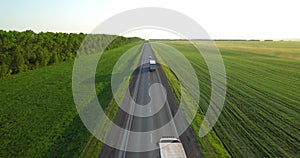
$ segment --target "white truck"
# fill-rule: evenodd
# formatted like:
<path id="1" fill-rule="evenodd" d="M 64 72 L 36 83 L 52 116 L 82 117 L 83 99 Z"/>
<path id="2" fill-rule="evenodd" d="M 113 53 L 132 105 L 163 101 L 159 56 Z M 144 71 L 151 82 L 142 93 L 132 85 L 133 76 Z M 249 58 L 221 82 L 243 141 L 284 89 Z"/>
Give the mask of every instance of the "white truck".
<path id="1" fill-rule="evenodd" d="M 185 151 L 182 144 L 180 140 L 174 137 L 170 136 L 165 136 L 161 138 L 159 144 L 159 157 L 162 158 L 187 158 L 185 152 Z"/>
<path id="2" fill-rule="evenodd" d="M 154 60 L 149 60 L 149 71 L 155 71 L 156 67 L 156 61 Z"/>

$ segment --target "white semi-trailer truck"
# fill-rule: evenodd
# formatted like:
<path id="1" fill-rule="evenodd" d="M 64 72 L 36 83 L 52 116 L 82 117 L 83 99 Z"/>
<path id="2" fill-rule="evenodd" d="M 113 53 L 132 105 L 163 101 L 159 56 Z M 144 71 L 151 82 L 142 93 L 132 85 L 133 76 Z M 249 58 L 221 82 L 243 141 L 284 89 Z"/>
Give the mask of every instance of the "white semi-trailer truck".
<path id="1" fill-rule="evenodd" d="M 149 71 L 155 71 L 156 67 L 156 61 L 154 60 L 149 60 Z"/>
<path id="2" fill-rule="evenodd" d="M 180 140 L 174 137 L 171 136 L 161 137 L 159 144 L 159 154 L 160 158 L 187 158 L 185 152 L 185 151 L 182 144 Z"/>

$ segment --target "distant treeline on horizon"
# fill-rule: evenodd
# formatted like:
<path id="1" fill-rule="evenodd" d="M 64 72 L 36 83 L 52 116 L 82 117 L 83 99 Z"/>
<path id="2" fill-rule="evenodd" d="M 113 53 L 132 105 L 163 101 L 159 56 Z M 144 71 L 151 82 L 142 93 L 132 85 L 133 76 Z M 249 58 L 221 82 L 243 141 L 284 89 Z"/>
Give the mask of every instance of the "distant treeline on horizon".
<path id="1" fill-rule="evenodd" d="M 0 30 L 0 78 L 6 77 L 10 75 L 24 72 L 46 66 L 74 59 L 82 43 L 86 38 L 88 36 L 87 40 L 100 42 L 106 39 L 111 39 L 112 41 L 104 50 L 109 50 L 120 46 L 126 44 L 137 41 L 142 40 L 142 39 L 135 37 L 130 38 L 126 38 L 121 36 L 100 34 L 66 33 L 62 33 L 44 32 L 36 33 L 30 30 L 25 31 L 21 32 L 15 31 L 8 31 Z M 82 49 L 97 47 L 95 44 L 97 42 L 86 42 L 85 46 L 86 47 Z M 96 50 L 92 51 L 89 51 L 89 53 L 95 53 Z"/>
<path id="2" fill-rule="evenodd" d="M 191 41 L 275 41 L 271 39 L 260 40 L 258 39 L 189 39 L 190 42 Z M 150 39 L 148 40 L 157 41 L 187 41 L 188 39 Z M 282 39 L 281 41 L 283 41 Z"/>

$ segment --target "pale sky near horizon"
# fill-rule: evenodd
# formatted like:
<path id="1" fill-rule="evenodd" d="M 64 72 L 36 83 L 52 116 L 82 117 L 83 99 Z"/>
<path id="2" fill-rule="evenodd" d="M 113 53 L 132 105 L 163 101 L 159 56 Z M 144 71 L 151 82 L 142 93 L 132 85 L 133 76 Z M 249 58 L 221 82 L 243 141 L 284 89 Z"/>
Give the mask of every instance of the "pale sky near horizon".
<path id="1" fill-rule="evenodd" d="M 89 33 L 100 23 L 114 15 L 120 12 L 141 7 L 160 7 L 175 10 L 188 16 L 198 22 L 209 34 L 213 39 L 300 39 L 300 23 L 299 19 L 300 12 L 298 0 L 204 0 L 184 0 L 186 1 L 173 0 L 83 0 L 0 0 L 0 29 L 7 30 L 15 30 L 22 31 L 30 29 L 36 32 L 46 31 L 57 32 L 73 32 L 78 33 L 80 32 Z M 140 36 L 144 38 L 171 38 L 174 36 L 164 33 L 146 30 L 130 34 Z"/>

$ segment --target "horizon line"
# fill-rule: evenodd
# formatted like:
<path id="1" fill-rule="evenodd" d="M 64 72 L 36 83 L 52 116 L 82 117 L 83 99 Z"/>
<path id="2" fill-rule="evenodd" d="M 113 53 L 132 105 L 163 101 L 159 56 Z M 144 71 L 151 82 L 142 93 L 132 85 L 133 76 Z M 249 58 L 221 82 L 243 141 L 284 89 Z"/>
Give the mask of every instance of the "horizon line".
<path id="1" fill-rule="evenodd" d="M 300 41 L 300 37 L 298 38 L 218 38 L 204 39 L 198 38 L 200 39 L 192 39 L 174 38 L 152 38 L 147 40 L 200 40 L 205 41 L 209 40 L 214 41 L 271 41 L 269 40 L 276 41 Z M 69 31 L 71 32 L 63 31 L 52 31 L 48 30 L 42 31 L 35 31 L 31 29 L 18 30 L 14 29 L 8 30 L 10 29 L 4 29 L 0 28 L 0 30 L 8 32 L 19 32 L 32 31 L 37 34 L 40 33 L 48 33 L 46 32 L 53 33 L 59 33 L 76 34 L 91 34 L 93 33 L 79 32 L 75 32 Z M 113 35 L 117 36 L 121 36 L 121 35 L 110 34 L 106 33 L 96 33 L 98 34 Z M 124 37 L 131 38 L 136 37 L 138 36 L 123 36 Z M 138 38 L 142 38 L 143 39 L 142 37 L 138 37 Z"/>

